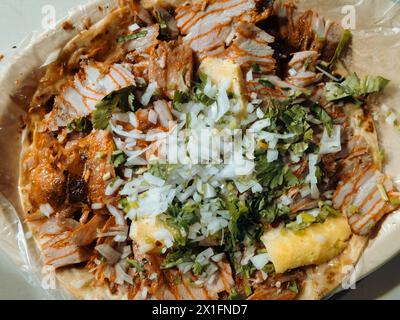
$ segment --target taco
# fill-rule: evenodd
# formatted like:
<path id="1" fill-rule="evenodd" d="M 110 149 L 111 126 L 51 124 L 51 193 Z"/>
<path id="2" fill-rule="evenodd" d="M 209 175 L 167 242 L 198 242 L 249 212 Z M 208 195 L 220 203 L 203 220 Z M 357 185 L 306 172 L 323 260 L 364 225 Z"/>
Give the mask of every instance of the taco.
<path id="1" fill-rule="evenodd" d="M 359 259 L 373 232 L 386 215 L 398 208 L 400 197 L 392 182 L 381 170 L 381 153 L 367 97 L 385 89 L 389 81 L 379 76 L 360 76 L 340 68 L 340 60 L 348 50 L 351 33 L 311 10 L 300 12 L 292 2 L 253 0 L 165 1 L 148 0 L 144 1 L 119 1 L 103 19 L 81 32 L 63 47 L 56 60 L 49 64 L 32 99 L 24 136 L 20 185 L 26 219 L 41 252 L 43 263 L 54 268 L 61 283 L 79 299 L 321 299 L 338 287 Z"/>

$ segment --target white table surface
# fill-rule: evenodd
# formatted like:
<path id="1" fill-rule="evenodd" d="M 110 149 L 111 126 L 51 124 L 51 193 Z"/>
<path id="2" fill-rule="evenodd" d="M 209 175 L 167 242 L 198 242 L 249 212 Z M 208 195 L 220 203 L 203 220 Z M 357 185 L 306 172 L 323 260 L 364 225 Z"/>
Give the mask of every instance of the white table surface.
<path id="1" fill-rule="evenodd" d="M 44 18 L 49 16 L 49 9 L 48 5 L 54 6 L 55 12 L 55 17 L 57 20 L 65 16 L 70 9 L 77 5 L 84 4 L 87 0 L 0 0 L 0 47 L 0 53 L 5 54 L 5 59 L 0 62 L 0 69 L 15 52 L 14 46 L 19 47 L 21 43 L 30 39 L 31 32 L 41 32 L 48 21 Z M 400 299 L 400 256 L 398 256 L 370 276 L 358 283 L 355 290 L 351 290 L 336 296 L 339 299 Z M 41 294 L 34 289 L 25 281 L 20 272 L 0 250 L 0 299 L 42 299 Z"/>

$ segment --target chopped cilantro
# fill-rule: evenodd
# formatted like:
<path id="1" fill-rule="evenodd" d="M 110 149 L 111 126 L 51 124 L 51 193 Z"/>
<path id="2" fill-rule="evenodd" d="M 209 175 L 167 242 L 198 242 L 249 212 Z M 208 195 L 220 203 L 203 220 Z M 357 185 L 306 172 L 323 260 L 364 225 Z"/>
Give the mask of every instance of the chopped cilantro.
<path id="1" fill-rule="evenodd" d="M 207 106 L 211 106 L 216 100 L 215 98 L 212 98 L 208 96 L 204 93 L 204 89 L 207 83 L 207 79 L 208 79 L 206 75 L 200 72 L 199 77 L 200 83 L 196 83 L 193 89 L 193 96 L 194 100 L 203 104 Z"/>
<path id="2" fill-rule="evenodd" d="M 322 66 L 326 68 L 333 68 L 336 64 L 342 54 L 343 51 L 346 47 L 351 39 L 352 35 L 350 30 L 345 30 L 342 35 L 334 54 L 330 62 L 329 63 L 325 62 L 322 63 Z"/>
<path id="3" fill-rule="evenodd" d="M 323 201 L 319 201 L 318 204 L 318 205 L 320 209 L 320 213 L 318 217 L 320 219 L 322 219 L 322 221 L 327 220 L 325 219 L 329 216 L 333 216 L 337 217 L 342 215 L 341 212 L 338 211 Z"/>
<path id="4" fill-rule="evenodd" d="M 245 297 L 244 297 L 240 294 L 234 289 L 232 289 L 229 296 L 229 300 L 245 300 Z"/>
<path id="5" fill-rule="evenodd" d="M 178 91 L 179 90 L 175 91 L 173 99 L 173 105 L 175 108 L 175 109 L 179 110 L 179 107 L 183 104 L 189 102 L 190 98 L 190 94 L 188 92 Z"/>
<path id="6" fill-rule="evenodd" d="M 180 264 L 186 262 L 194 262 L 195 257 L 190 249 L 185 250 L 181 249 L 180 250 L 172 251 L 173 252 L 168 252 L 161 266 L 162 269 L 169 269 L 175 267 Z"/>
<path id="7" fill-rule="evenodd" d="M 199 276 L 204 272 L 206 268 L 209 264 L 207 264 L 203 265 L 197 262 L 194 262 L 193 266 L 192 267 L 193 274 Z"/>
<path id="8" fill-rule="evenodd" d="M 390 81 L 380 76 L 367 76 L 361 79 L 360 79 L 356 73 L 353 74 L 340 83 L 334 82 L 328 82 L 325 87 L 325 94 L 328 101 L 335 101 L 351 97 L 358 101 L 362 100 L 367 94 L 375 93 L 383 91 Z"/>
<path id="9" fill-rule="evenodd" d="M 164 180 L 167 180 L 171 171 L 173 167 L 173 165 L 167 164 L 163 164 L 155 162 L 156 163 L 151 163 L 148 168 L 148 172 L 151 174 Z"/>
<path id="10" fill-rule="evenodd" d="M 96 109 L 93 113 L 93 125 L 95 129 L 101 129 L 105 130 L 108 126 L 113 112 L 118 108 L 125 112 L 130 111 L 134 111 L 133 103 L 134 99 L 133 91 L 134 87 L 130 86 L 117 91 L 114 91 L 105 97 L 96 105 Z"/>
<path id="11" fill-rule="evenodd" d="M 317 216 L 311 215 L 310 213 L 306 212 L 299 213 L 295 221 L 290 223 L 286 224 L 286 228 L 296 231 L 304 230 L 310 226 L 315 223 L 321 223 L 325 222 L 328 217 L 331 216 L 336 217 L 341 216 L 341 213 L 333 208 L 323 201 L 319 201 L 318 206 L 319 204 L 320 211 Z"/>
<path id="12" fill-rule="evenodd" d="M 145 270 L 145 268 L 144 267 L 147 262 L 147 260 L 143 260 L 142 262 L 137 261 L 139 260 L 133 259 L 127 259 L 127 262 L 134 268 L 139 272 L 144 272 Z"/>
<path id="13" fill-rule="evenodd" d="M 288 285 L 287 289 L 297 294 L 298 292 L 299 294 L 299 289 L 296 281 L 294 280 L 293 280 L 289 282 Z"/>
<path id="14" fill-rule="evenodd" d="M 92 130 L 92 125 L 91 121 L 87 118 L 86 117 L 83 117 L 76 119 L 69 123 L 67 127 L 69 131 L 83 132 L 87 132 Z"/>
<path id="15" fill-rule="evenodd" d="M 265 87 L 272 89 L 276 88 L 274 87 L 276 86 L 272 84 L 269 80 L 265 79 L 259 79 L 258 82 Z"/>
<path id="16" fill-rule="evenodd" d="M 333 128 L 333 121 L 330 115 L 326 112 L 324 108 L 317 104 L 314 104 L 311 108 L 311 110 L 315 117 L 322 122 L 327 131 L 329 136 L 331 136 Z"/>
<path id="17" fill-rule="evenodd" d="M 117 168 L 126 162 L 127 157 L 125 153 L 121 150 L 116 150 L 118 151 L 114 151 L 111 156 L 111 162 L 115 168 Z"/>
<path id="18" fill-rule="evenodd" d="M 253 64 L 252 67 L 252 71 L 256 73 L 261 73 L 261 69 L 259 65 L 257 64 Z"/>
<path id="19" fill-rule="evenodd" d="M 168 36 L 168 26 L 166 21 L 160 11 L 156 10 L 155 14 L 156 16 L 157 22 L 159 23 L 160 33 L 161 35 L 165 37 Z"/>
<path id="20" fill-rule="evenodd" d="M 354 215 L 359 213 L 360 209 L 359 207 L 352 204 L 350 204 L 350 206 L 349 204 L 345 210 L 346 215 L 349 217 L 353 216 Z"/>

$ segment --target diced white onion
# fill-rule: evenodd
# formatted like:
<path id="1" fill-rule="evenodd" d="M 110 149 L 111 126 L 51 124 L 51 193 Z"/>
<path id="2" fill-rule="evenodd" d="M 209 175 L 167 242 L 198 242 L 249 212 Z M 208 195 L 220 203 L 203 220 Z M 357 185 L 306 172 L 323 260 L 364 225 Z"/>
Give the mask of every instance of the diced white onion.
<path id="1" fill-rule="evenodd" d="M 102 203 L 93 203 L 91 206 L 92 209 L 94 210 L 98 210 L 103 208 L 104 206 L 104 204 Z"/>
<path id="2" fill-rule="evenodd" d="M 211 257 L 214 255 L 214 252 L 212 248 L 207 248 L 207 249 L 203 251 L 198 254 L 195 260 L 195 262 L 197 262 L 202 265 L 206 265 Z"/>
<path id="3" fill-rule="evenodd" d="M 117 178 L 117 179 L 108 184 L 105 191 L 105 195 L 108 196 L 112 195 L 124 184 L 124 180 Z"/>
<path id="4" fill-rule="evenodd" d="M 243 253 L 243 255 L 240 263 L 242 264 L 240 265 L 247 265 L 252 257 L 253 257 L 255 253 L 255 249 L 257 249 L 253 246 L 249 246 L 251 247 L 246 247 Z"/>
<path id="5" fill-rule="evenodd" d="M 258 193 L 263 191 L 263 186 L 262 188 L 261 184 L 257 183 L 251 188 L 253 194 L 254 193 Z"/>
<path id="6" fill-rule="evenodd" d="M 259 132 L 268 127 L 272 124 L 271 123 L 270 119 L 261 119 L 263 120 L 259 120 L 252 124 L 250 128 L 248 129 L 252 132 Z"/>
<path id="7" fill-rule="evenodd" d="M 177 265 L 177 266 L 180 272 L 184 274 L 190 271 L 193 265 L 193 263 L 191 262 L 185 262 L 183 263 Z"/>
<path id="8" fill-rule="evenodd" d="M 126 168 L 124 171 L 124 177 L 128 179 L 131 179 L 133 174 L 133 170 L 129 168 Z"/>
<path id="9" fill-rule="evenodd" d="M 153 124 L 157 124 L 157 120 L 158 118 L 157 114 L 154 110 L 150 110 L 148 114 L 148 121 Z"/>
<path id="10" fill-rule="evenodd" d="M 141 101 L 142 105 L 147 106 L 149 103 L 153 95 L 157 89 L 157 83 L 155 82 L 151 82 L 147 87 L 141 98 Z"/>
<path id="11" fill-rule="evenodd" d="M 309 157 L 309 172 L 306 178 L 306 181 L 311 183 L 314 184 L 318 183 L 318 181 L 316 175 L 317 166 L 318 160 L 318 155 L 312 154 L 310 154 Z"/>
<path id="12" fill-rule="evenodd" d="M 119 225 L 125 225 L 126 223 L 123 212 L 115 207 L 109 204 L 107 206 L 108 211 L 114 216 L 116 224 Z"/>
<path id="13" fill-rule="evenodd" d="M 129 121 L 131 125 L 135 128 L 138 127 L 138 123 L 137 118 L 135 113 L 131 112 L 129 114 Z"/>
<path id="14" fill-rule="evenodd" d="M 253 72 L 251 67 L 250 69 L 246 74 L 246 81 L 253 81 Z"/>

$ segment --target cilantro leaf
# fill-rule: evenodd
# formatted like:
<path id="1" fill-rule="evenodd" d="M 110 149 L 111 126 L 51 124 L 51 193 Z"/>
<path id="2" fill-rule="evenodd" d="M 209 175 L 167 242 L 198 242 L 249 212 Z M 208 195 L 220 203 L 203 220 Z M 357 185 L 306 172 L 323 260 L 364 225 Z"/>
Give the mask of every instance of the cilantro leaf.
<path id="1" fill-rule="evenodd" d="M 164 180 L 167 180 L 171 171 L 173 167 L 173 165 L 169 164 L 163 164 L 155 162 L 150 164 L 148 170 L 149 173 Z"/>
<path id="2" fill-rule="evenodd" d="M 169 252 L 167 254 L 162 264 L 161 265 L 161 269 L 169 269 L 175 267 L 180 264 L 186 262 L 194 262 L 195 258 L 195 256 L 190 248 L 185 248 L 187 249 L 181 249 Z"/>
<path id="3" fill-rule="evenodd" d="M 253 72 L 256 73 L 261 73 L 261 69 L 259 65 L 257 64 L 253 64 L 251 67 Z"/>
<path id="4" fill-rule="evenodd" d="M 125 112 L 130 111 L 134 111 L 133 100 L 134 102 L 134 96 L 133 92 L 134 86 L 130 86 L 117 91 L 114 91 L 105 97 L 96 105 L 96 109 L 93 113 L 93 125 L 95 129 L 100 129 L 105 130 L 108 126 L 113 112 L 118 108 Z"/>
<path id="5" fill-rule="evenodd" d="M 127 262 L 134 268 L 139 272 L 141 272 L 145 271 L 144 265 L 145 265 L 147 261 L 143 260 L 145 261 L 139 262 L 138 260 L 132 259 L 127 259 Z"/>
<path id="6" fill-rule="evenodd" d="M 282 160 L 277 160 L 273 162 L 268 162 L 265 156 L 261 156 L 256 159 L 256 175 L 259 182 L 263 187 L 270 190 L 279 189 L 283 189 L 294 186 L 300 182 L 293 174 L 288 166 L 284 164 Z"/>
<path id="7" fill-rule="evenodd" d="M 293 280 L 289 282 L 287 289 L 297 294 L 298 292 L 299 294 L 299 289 L 296 281 L 294 280 Z"/>
<path id="8" fill-rule="evenodd" d="M 277 218 L 288 214 L 290 211 L 289 207 L 285 206 L 281 206 L 279 207 L 275 202 L 274 204 L 268 207 L 267 207 L 260 211 L 260 214 L 264 221 L 268 224 L 272 224 L 276 219 Z"/>
<path id="9" fill-rule="evenodd" d="M 302 141 L 304 142 L 299 142 L 292 145 L 291 148 L 291 149 L 295 155 L 301 155 L 308 149 L 309 145 L 306 142 Z"/>
<path id="10" fill-rule="evenodd" d="M 167 23 L 162 14 L 158 9 L 155 13 L 158 24 L 159 22 L 160 34 L 165 37 L 168 36 L 168 27 Z"/>
<path id="11" fill-rule="evenodd" d="M 147 30 L 142 30 L 131 34 L 127 34 L 119 37 L 118 39 L 117 37 L 117 43 L 123 43 L 131 40 L 135 40 L 147 36 L 148 32 Z"/>
<path id="12" fill-rule="evenodd" d="M 188 237 L 190 224 L 191 225 L 199 221 L 198 215 L 196 214 L 200 206 L 200 205 L 189 200 L 183 206 L 177 203 L 170 205 L 165 213 L 167 217 L 167 223 L 176 230 L 175 239 L 178 244 L 183 247 L 186 245 Z"/>
<path id="13" fill-rule="evenodd" d="M 204 272 L 206 268 L 209 264 L 204 264 L 204 265 L 197 262 L 195 262 L 192 267 L 193 274 L 199 276 Z"/>
<path id="14" fill-rule="evenodd" d="M 333 128 L 333 121 L 330 115 L 326 112 L 324 108 L 317 104 L 314 104 L 311 108 L 311 110 L 315 117 L 322 122 L 327 131 L 329 136 L 331 136 Z"/>

